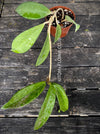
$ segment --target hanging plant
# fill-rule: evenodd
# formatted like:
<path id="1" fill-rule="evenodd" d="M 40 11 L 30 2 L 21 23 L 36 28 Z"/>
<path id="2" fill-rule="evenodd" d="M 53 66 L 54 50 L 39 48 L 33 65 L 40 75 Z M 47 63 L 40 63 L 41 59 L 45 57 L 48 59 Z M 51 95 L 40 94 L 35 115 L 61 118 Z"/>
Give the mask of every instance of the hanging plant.
<path id="1" fill-rule="evenodd" d="M 74 12 L 70 9 L 66 7 L 61 6 L 59 7 L 54 7 L 49 10 L 48 8 L 41 4 L 34 2 L 26 2 L 21 4 L 17 7 L 16 12 L 21 16 L 27 19 L 34 20 L 40 19 L 45 17 L 46 21 L 43 23 L 33 27 L 25 31 L 20 34 L 14 39 L 12 43 L 12 47 L 11 51 L 15 53 L 24 53 L 28 51 L 34 44 L 38 38 L 43 29 L 46 24 L 48 24 L 47 35 L 42 49 L 37 59 L 36 66 L 40 65 L 45 61 L 49 54 L 50 52 L 50 61 L 49 74 L 46 79 L 46 81 L 42 81 L 34 84 L 29 85 L 26 87 L 20 90 L 16 93 L 14 95 L 7 103 L 3 105 L 1 109 L 12 109 L 25 106 L 27 104 L 28 104 L 38 97 L 43 91 L 45 88 L 47 83 L 49 86 L 49 90 L 48 88 L 47 94 L 43 103 L 37 119 L 34 126 L 34 130 L 36 130 L 40 128 L 45 124 L 52 112 L 55 102 L 56 98 L 56 96 L 58 101 L 60 109 L 59 111 L 65 112 L 68 108 L 69 105 L 68 98 L 62 86 L 56 83 L 51 82 L 52 62 L 52 45 L 50 33 L 55 37 L 54 42 L 55 43 L 60 37 L 64 37 L 68 32 L 68 31 L 72 25 L 73 24 L 75 24 L 75 32 L 79 29 L 80 25 L 75 22 L 75 16 Z"/>

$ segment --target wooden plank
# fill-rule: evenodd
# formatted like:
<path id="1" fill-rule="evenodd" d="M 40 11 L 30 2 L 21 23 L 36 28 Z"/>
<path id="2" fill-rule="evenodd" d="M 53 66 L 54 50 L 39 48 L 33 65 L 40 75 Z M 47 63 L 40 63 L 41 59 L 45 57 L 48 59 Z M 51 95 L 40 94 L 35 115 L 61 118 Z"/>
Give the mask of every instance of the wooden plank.
<path id="1" fill-rule="evenodd" d="M 21 17 L 15 17 L 7 18 L 9 17 L 3 18 L 3 16 L 0 20 L 1 25 L 0 26 L 0 32 L 12 32 L 17 31 L 15 32 L 20 31 L 22 31 L 27 30 L 27 29 L 37 25 L 44 22 L 44 20 L 45 19 L 36 21 L 32 20 L 28 20 Z M 100 25 L 99 27 L 100 21 L 100 16 L 96 15 L 98 16 L 94 15 L 94 16 L 83 15 L 79 15 L 81 16 L 76 16 L 77 20 L 76 18 L 76 22 L 80 22 L 78 23 L 82 26 L 81 27 L 77 33 L 76 33 L 77 35 L 79 31 L 83 31 L 82 32 L 86 30 L 87 29 L 92 32 L 93 31 L 100 31 Z M 73 26 L 70 31 L 72 30 L 73 31 L 75 30 L 74 26 Z M 43 31 L 46 31 L 47 24 L 46 26 Z"/>
<path id="2" fill-rule="evenodd" d="M 100 15 L 100 10 L 99 6 L 100 8 L 100 3 L 53 3 L 55 2 L 52 3 L 48 4 L 50 3 L 45 3 L 45 6 L 49 8 L 56 6 L 62 6 L 60 5 L 71 8 L 75 13 L 77 15 Z M 2 15 L 3 17 L 12 16 L 19 16 L 15 11 L 15 10 L 18 6 L 20 4 L 6 4 L 5 3 L 4 8 Z"/>
<path id="3" fill-rule="evenodd" d="M 78 18 L 77 22 L 80 22 L 81 27 L 79 31 L 76 33 L 72 30 L 74 30 L 74 26 L 70 29 L 69 34 L 64 38 L 62 38 L 62 47 L 74 47 L 78 46 L 83 47 L 100 47 L 100 42 L 99 38 L 100 32 L 99 34 L 100 29 L 99 25 L 100 21 L 100 17 L 96 16 L 90 16 L 92 17 L 86 16 L 78 16 Z M 9 48 L 11 45 L 12 40 L 20 33 L 25 30 L 31 27 L 39 24 L 38 22 L 27 20 L 20 17 L 13 18 L 13 17 L 8 20 L 8 18 L 1 18 L 0 33 L 0 48 L 4 47 L 5 48 Z M 37 40 L 37 46 L 36 46 L 38 49 L 39 44 L 44 42 L 46 35 L 46 27 L 45 27 L 42 33 L 39 38 L 40 38 L 38 42 Z M 85 29 L 87 29 L 90 31 L 85 31 Z M 94 28 L 95 23 L 96 25 Z M 39 21 L 40 23 L 42 22 L 40 21 Z M 81 23 L 80 21 L 81 19 Z"/>
<path id="4" fill-rule="evenodd" d="M 56 133 L 59 134 L 63 133 L 64 134 L 95 134 L 99 134 L 100 132 L 100 117 L 84 117 L 86 118 L 80 117 L 76 117 L 62 118 L 58 117 L 60 118 L 49 118 L 49 119 L 45 125 L 40 129 L 36 131 L 33 130 L 33 128 L 36 118 L 1 118 L 0 121 L 1 126 L 0 133 L 3 134 L 34 134 L 32 133 L 39 134 L 56 134 Z"/>
<path id="5" fill-rule="evenodd" d="M 27 29 L 37 25 L 43 22 L 43 20 L 40 20 L 36 22 L 37 21 L 29 20 L 25 19 L 21 17 L 16 17 L 6 18 L 8 17 L 4 18 L 2 17 L 0 20 L 0 32 L 9 32 L 18 31 L 22 31 L 27 30 Z"/>
<path id="6" fill-rule="evenodd" d="M 96 30 L 92 31 L 84 31 L 84 29 L 81 33 L 81 29 L 76 33 L 72 31 L 69 31 L 68 35 L 64 38 L 63 37 L 61 42 L 62 44 L 62 48 L 65 47 L 77 47 L 75 48 L 80 47 L 87 47 L 90 48 L 88 47 L 97 48 L 95 47 L 99 48 L 100 46 L 100 41 L 99 37 L 100 39 L 100 35 L 99 31 L 94 31 Z M 82 29 L 82 24 L 81 27 Z"/>
<path id="7" fill-rule="evenodd" d="M 64 88 L 94 88 L 92 87 L 100 88 L 100 67 L 76 67 L 64 68 L 59 66 L 57 67 L 53 67 L 52 74 L 52 81 L 55 82 L 62 83 L 60 84 L 66 87 Z M 18 68 L 5 68 L 7 67 L 0 68 L 0 86 L 1 90 L 15 89 L 19 89 L 29 84 L 34 82 L 34 83 L 39 81 L 46 80 L 46 79 L 48 75 L 48 67 L 36 68 L 32 68 L 29 66 L 24 66 L 26 67 Z M 59 80 L 60 79 L 62 80 Z"/>
<path id="8" fill-rule="evenodd" d="M 94 67 L 99 66 L 100 68 L 100 49 L 96 48 L 95 49 L 93 48 L 77 48 L 79 49 L 71 48 L 67 48 L 65 49 L 66 48 L 58 50 L 57 49 L 53 49 L 53 66 L 56 66 L 57 68 L 58 58 L 60 59 L 60 62 L 61 60 L 60 66 L 65 67 L 69 67 L 90 66 Z M 39 49 L 29 49 L 31 50 L 27 52 L 24 54 L 17 54 L 10 51 L 10 49 L 1 49 L 0 52 L 0 67 L 22 67 L 29 66 L 35 68 L 36 61 L 41 50 Z M 41 66 L 42 67 L 47 67 L 45 66 L 49 65 L 49 55 L 47 59 Z M 59 58 L 59 54 L 60 54 L 60 58 Z"/>
<path id="9" fill-rule="evenodd" d="M 66 90 L 66 94 L 68 95 L 69 101 L 69 110 L 65 112 L 58 113 L 59 107 L 57 100 L 56 103 L 52 113 L 52 115 L 69 115 L 86 116 L 90 115 L 88 116 L 100 115 L 100 101 L 98 101 L 100 97 L 100 90 L 74 90 L 68 89 L 70 90 Z M 46 95 L 46 91 L 48 87 L 47 85 L 45 92 L 44 90 L 43 92 L 39 97 L 29 104 L 21 108 L 15 109 L 5 110 L 1 110 L 0 108 L 0 115 L 3 115 L 9 117 L 15 117 L 32 116 L 37 116 L 42 104 L 44 99 Z M 0 107 L 8 101 L 17 91 L 18 90 L 12 90 L 8 89 L 8 90 L 5 91 L 5 90 L 0 91 L 1 96 L 0 101 Z"/>
<path id="10" fill-rule="evenodd" d="M 48 1 L 49 0 L 42 0 L 43 1 L 41 2 L 41 0 L 35 0 L 36 1 L 34 2 L 45 3 L 64 3 L 62 2 L 71 3 L 81 3 L 79 2 L 84 3 L 92 2 L 97 3 L 95 2 L 100 2 L 100 0 L 94 0 L 96 1 L 92 0 L 54 0 L 56 1 L 52 0 Z M 5 0 L 5 3 L 20 3 L 27 2 L 29 0 Z"/>
<path id="11" fill-rule="evenodd" d="M 42 133 L 46 134 L 47 133 L 53 134 L 58 133 L 58 134 L 65 133 L 73 133 L 77 134 L 79 133 L 83 134 L 88 133 L 92 134 L 96 133 L 96 134 L 100 133 L 100 101 L 98 101 L 100 97 L 100 61 L 100 50 L 98 49 L 100 46 L 99 36 L 100 34 L 100 26 L 99 28 L 100 20 L 100 12 L 99 8 L 100 4 L 100 0 L 92 1 L 94 0 L 79 0 L 67 1 L 61 0 L 52 1 L 42 0 L 44 1 L 36 0 L 46 4 L 47 7 L 52 7 L 52 5 L 67 5 L 74 10 L 77 15 L 77 22 L 80 22 L 81 28 L 77 33 L 73 33 L 74 27 L 72 27 L 67 37 L 62 39 L 61 43 L 65 49 L 61 50 L 62 61 L 60 71 L 61 69 L 61 82 L 58 82 L 58 74 L 59 66 L 57 65 L 58 55 L 58 50 L 54 48 L 57 48 L 57 43 L 53 48 L 53 55 L 54 59 L 53 62 L 53 66 L 52 81 L 60 83 L 66 90 L 67 95 L 68 93 L 70 108 L 66 113 L 62 113 L 58 114 L 58 106 L 59 108 L 57 101 L 51 117 L 58 117 L 56 118 L 50 118 L 44 127 L 38 131 L 34 132 L 38 134 Z M 0 21 L 0 83 L 0 95 L 1 93 L 0 102 L 0 107 L 9 100 L 14 93 L 19 89 L 31 83 L 40 81 L 46 79 L 48 72 L 49 62 L 48 58 L 44 64 L 37 68 L 34 66 L 35 62 L 34 60 L 38 55 L 41 47 L 45 39 L 46 33 L 46 29 L 45 27 L 41 35 L 41 36 L 34 47 L 28 52 L 24 54 L 20 55 L 10 52 L 11 43 L 15 36 L 26 29 L 33 26 L 43 22 L 43 20 L 36 22 L 23 19 L 17 15 L 14 11 L 19 4 L 5 4 L 4 12 L 3 13 L 3 17 Z M 37 116 L 43 101 L 46 94 L 47 89 L 33 102 L 25 107 L 14 110 L 0 110 L 0 117 L 19 117 L 17 118 L 0 118 L 0 133 L 5 134 L 5 133 L 9 134 L 13 133 L 20 134 L 30 133 L 34 133 L 33 129 L 33 125 L 36 118 L 18 118 L 24 116 L 31 117 L 35 117 Z M 57 118 L 60 116 L 65 117 L 69 115 L 90 116 L 92 117 L 77 117 L 61 118 Z M 18 1 L 5 0 L 5 3 L 20 3 L 25 0 Z M 86 32 L 85 29 L 89 29 Z M 89 90 L 83 90 L 87 88 Z M 94 47 L 95 49 L 89 47 Z"/>
<path id="12" fill-rule="evenodd" d="M 73 30 L 72 32 L 72 28 L 74 28 L 74 25 L 69 32 L 68 35 L 61 39 L 61 45 L 62 43 L 61 47 L 64 48 L 76 48 L 74 47 L 79 48 L 77 47 L 86 48 L 91 48 L 89 47 L 96 48 L 100 48 L 100 31 L 83 31 L 79 30 L 76 34 Z M 3 28 L 1 33 L 0 31 L 0 48 L 11 48 L 11 45 L 13 40 L 16 36 L 22 32 L 23 31 L 16 31 L 10 32 L 6 31 L 8 32 L 3 32 Z M 46 36 L 47 33 L 45 32 L 47 31 L 43 31 L 41 34 L 33 47 L 34 48 L 41 48 L 44 43 Z M 53 48 L 56 48 L 57 46 L 57 42 L 54 46 L 53 44 Z M 52 43 L 54 39 L 52 36 Z"/>

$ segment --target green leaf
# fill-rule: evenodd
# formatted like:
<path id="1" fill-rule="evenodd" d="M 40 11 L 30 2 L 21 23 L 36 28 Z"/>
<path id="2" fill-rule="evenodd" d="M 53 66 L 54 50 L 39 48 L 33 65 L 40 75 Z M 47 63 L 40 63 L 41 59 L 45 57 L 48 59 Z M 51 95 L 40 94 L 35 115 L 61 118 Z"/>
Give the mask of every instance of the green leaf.
<path id="1" fill-rule="evenodd" d="M 16 53 L 23 53 L 29 50 L 33 45 L 36 41 L 42 30 L 44 26 L 44 24 L 39 24 L 41 25 L 38 25 L 27 30 L 18 35 L 13 41 L 12 43 L 12 47 L 11 51 L 15 52 Z"/>
<path id="2" fill-rule="evenodd" d="M 39 96 L 42 92 L 44 89 L 46 85 L 47 84 L 43 81 L 44 82 L 37 82 L 39 83 L 32 84 L 20 90 L 16 93 L 15 94 L 5 105 L 3 105 L 1 109 L 9 109 L 21 107 L 29 103 Z"/>
<path id="3" fill-rule="evenodd" d="M 49 34 L 47 32 L 47 36 L 42 49 L 39 56 L 38 57 L 36 64 L 36 66 L 38 66 L 44 62 L 48 55 L 50 50 L 50 46 L 49 39 Z"/>
<path id="4" fill-rule="evenodd" d="M 72 23 L 75 24 L 76 28 L 75 29 L 75 33 L 80 27 L 80 25 L 75 22 L 72 18 L 67 15 L 66 14 L 65 18 L 67 21 Z"/>
<path id="5" fill-rule="evenodd" d="M 58 84 L 54 83 L 52 83 L 53 88 L 54 87 L 57 97 L 60 107 L 60 110 L 64 112 L 67 110 L 68 110 L 68 104 L 69 106 L 68 97 L 67 98 L 66 94 L 62 86 Z"/>
<path id="6" fill-rule="evenodd" d="M 61 34 L 61 26 L 58 24 L 57 24 L 55 37 L 54 43 L 60 38 Z"/>
<path id="7" fill-rule="evenodd" d="M 50 86 L 45 99 L 43 104 L 39 113 L 39 115 L 35 123 L 34 130 L 36 130 L 40 128 L 45 124 L 49 117 L 52 112 L 55 102 L 56 96 L 55 95 L 55 91 L 51 85 Z"/>
<path id="8" fill-rule="evenodd" d="M 21 4 L 17 7 L 16 12 L 23 17 L 27 19 L 31 19 L 31 20 L 43 18 L 50 14 L 50 10 L 42 4 L 41 4 L 34 2 L 25 2 Z"/>

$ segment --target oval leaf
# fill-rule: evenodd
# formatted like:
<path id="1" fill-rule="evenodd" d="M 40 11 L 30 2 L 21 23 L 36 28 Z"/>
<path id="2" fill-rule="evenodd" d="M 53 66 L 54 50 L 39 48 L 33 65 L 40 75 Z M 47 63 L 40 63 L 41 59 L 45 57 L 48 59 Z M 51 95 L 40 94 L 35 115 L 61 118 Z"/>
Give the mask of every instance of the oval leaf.
<path id="1" fill-rule="evenodd" d="M 54 43 L 60 38 L 61 34 L 61 26 L 58 24 L 57 24 L 55 37 Z"/>
<path id="2" fill-rule="evenodd" d="M 57 96 L 58 101 L 60 106 L 60 110 L 64 112 L 67 110 L 68 110 L 68 104 L 69 106 L 68 97 L 67 98 L 66 94 L 62 86 L 58 84 L 54 83 L 52 83 L 52 85 L 55 90 L 55 92 Z"/>
<path id="3" fill-rule="evenodd" d="M 35 19 L 39 19 L 45 17 L 50 14 L 50 10 L 42 4 L 41 4 L 34 2 L 25 2 L 21 4 L 17 7 L 16 12 L 23 17 L 29 19 L 34 20 Z"/>
<path id="4" fill-rule="evenodd" d="M 47 36 L 42 49 L 36 63 L 36 66 L 38 66 L 44 62 L 48 55 L 50 50 L 50 46 L 49 39 L 49 34 L 47 32 Z"/>
<path id="5" fill-rule="evenodd" d="M 75 24 L 76 29 L 75 27 L 75 33 L 80 27 L 80 25 L 75 22 L 70 16 L 66 15 L 65 18 L 67 21 L 72 23 Z"/>
<path id="6" fill-rule="evenodd" d="M 3 105 L 1 109 L 9 109 L 21 107 L 29 103 L 39 96 L 44 89 L 46 85 L 47 84 L 43 81 L 44 82 L 40 82 L 33 84 L 32 84 L 20 90 L 16 93 L 15 94 L 5 105 Z"/>
<path id="7" fill-rule="evenodd" d="M 43 104 L 39 113 L 39 115 L 35 123 L 34 130 L 36 130 L 40 128 L 45 124 L 49 117 L 52 112 L 55 102 L 56 97 L 55 96 L 55 91 L 51 85 L 50 86 L 45 99 Z"/>
<path id="8" fill-rule="evenodd" d="M 23 53 L 29 50 L 33 45 L 37 39 L 41 32 L 44 26 L 44 24 L 40 24 L 40 25 L 33 27 L 25 31 L 20 34 L 14 39 L 12 43 L 12 47 L 11 51 L 15 52 L 16 53 Z"/>

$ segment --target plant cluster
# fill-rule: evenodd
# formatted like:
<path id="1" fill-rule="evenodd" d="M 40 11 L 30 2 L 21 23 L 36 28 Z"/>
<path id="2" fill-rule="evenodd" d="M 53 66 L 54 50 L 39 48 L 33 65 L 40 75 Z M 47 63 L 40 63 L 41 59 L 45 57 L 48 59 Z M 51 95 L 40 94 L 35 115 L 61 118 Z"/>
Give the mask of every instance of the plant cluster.
<path id="1" fill-rule="evenodd" d="M 60 108 L 59 112 L 60 111 L 65 112 L 67 109 L 68 111 L 68 98 L 66 95 L 65 91 L 62 86 L 56 83 L 51 82 L 52 61 L 52 45 L 50 33 L 51 26 L 52 26 L 55 21 L 56 28 L 56 32 L 55 36 L 54 43 L 60 38 L 62 29 L 61 23 L 67 23 L 69 22 L 70 24 L 74 23 L 76 27 L 75 30 L 75 32 L 79 29 L 80 25 L 75 22 L 70 16 L 64 14 L 64 10 L 61 8 L 56 9 L 58 10 L 50 11 L 48 8 L 41 4 L 34 2 L 26 2 L 21 4 L 17 7 L 16 11 L 19 15 L 27 19 L 34 20 L 40 19 L 46 17 L 48 18 L 49 16 L 49 19 L 43 23 L 33 27 L 25 31 L 20 34 L 14 39 L 12 43 L 12 47 L 11 51 L 15 52 L 16 53 L 24 53 L 28 51 L 35 43 L 41 32 L 46 24 L 48 24 L 47 34 L 46 39 L 44 43 L 43 47 L 37 59 L 36 66 L 38 66 L 42 64 L 46 59 L 47 58 L 49 53 L 50 53 L 50 61 L 49 74 L 45 81 L 37 82 L 39 83 L 32 84 L 18 91 L 6 104 L 2 106 L 2 109 L 11 109 L 21 107 L 26 105 L 27 104 L 28 104 L 38 97 L 43 91 L 45 88 L 47 83 L 49 86 L 49 90 L 48 88 L 47 94 L 44 101 L 40 111 L 39 114 L 39 115 L 35 123 L 34 130 L 36 130 L 40 128 L 45 124 L 49 117 L 52 112 L 55 102 L 57 96 L 57 98 Z M 61 14 L 61 21 L 59 21 L 57 14 L 60 12 Z"/>

